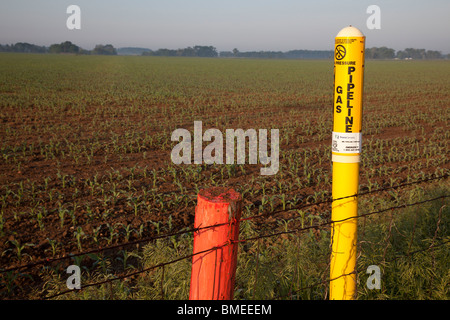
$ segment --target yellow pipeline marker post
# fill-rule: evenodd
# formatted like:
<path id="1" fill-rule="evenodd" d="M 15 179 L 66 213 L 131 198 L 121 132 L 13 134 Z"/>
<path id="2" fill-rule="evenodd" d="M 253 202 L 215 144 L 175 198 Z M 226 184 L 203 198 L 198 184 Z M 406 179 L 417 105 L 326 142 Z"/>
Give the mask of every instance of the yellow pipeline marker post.
<path id="1" fill-rule="evenodd" d="M 359 175 L 359 167 L 361 148 L 362 99 L 363 87 L 365 36 L 355 27 L 350 26 L 341 30 L 335 38 L 334 79 L 334 98 L 332 148 L 332 219 L 333 223 L 331 232 L 332 246 L 330 269 L 330 300 L 346 300 L 354 298 L 356 287 L 356 276 L 355 272 L 356 258 L 357 224 L 357 206 L 357 199 L 356 195 L 358 191 Z"/>

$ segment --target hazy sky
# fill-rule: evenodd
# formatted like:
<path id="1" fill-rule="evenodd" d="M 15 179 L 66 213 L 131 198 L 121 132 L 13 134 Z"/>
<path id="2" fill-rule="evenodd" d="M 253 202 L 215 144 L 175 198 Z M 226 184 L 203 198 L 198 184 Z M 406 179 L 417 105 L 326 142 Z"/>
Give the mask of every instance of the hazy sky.
<path id="1" fill-rule="evenodd" d="M 320 0 L 312 1 L 290 0 L 68 0 L 0 0 L 0 44 L 27 42 L 46 46 L 68 40 L 86 49 L 91 49 L 97 44 L 113 44 L 116 48 L 130 46 L 154 49 L 165 48 L 174 49 L 197 45 L 211 45 L 222 51 L 237 48 L 241 51 L 262 50 L 280 50 L 305 49 L 332 50 L 334 38 L 341 28 L 351 24 L 359 28 L 367 36 L 366 47 L 385 46 L 400 50 L 410 47 L 427 49 L 450 53 L 450 0 L 429 0 L 425 1 L 409 0 Z M 78 5 L 81 10 L 81 30 L 68 30 L 65 23 L 69 16 L 65 11 L 70 4 Z M 368 5 L 378 5 L 381 10 L 381 30 L 368 30 L 366 23 L 370 15 L 366 12 Z"/>

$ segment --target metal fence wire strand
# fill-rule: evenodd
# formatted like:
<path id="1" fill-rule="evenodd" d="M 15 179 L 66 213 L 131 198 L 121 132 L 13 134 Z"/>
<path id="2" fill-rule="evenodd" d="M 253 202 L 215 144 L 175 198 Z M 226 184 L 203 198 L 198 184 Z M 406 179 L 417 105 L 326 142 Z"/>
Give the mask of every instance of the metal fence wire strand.
<path id="1" fill-rule="evenodd" d="M 11 271 L 34 267 L 40 265 L 48 265 L 55 262 L 85 255 L 99 253 L 110 250 L 114 250 L 128 246 L 146 243 L 157 240 L 199 231 L 221 226 L 225 224 L 218 224 L 196 228 L 187 229 L 161 235 L 148 237 L 141 239 L 104 247 L 87 251 L 79 252 L 60 257 L 52 258 L 48 258 L 19 266 L 0 269 L 0 274 Z M 239 219 L 239 222 L 255 219 L 261 219 L 269 216 L 273 216 L 279 214 L 307 208 L 323 204 L 328 204 L 334 201 L 377 193 L 385 191 L 419 184 L 432 181 L 449 178 L 449 173 L 441 176 L 423 179 L 412 182 L 403 183 L 395 186 L 391 186 L 358 193 L 353 195 L 305 204 L 301 204 L 284 210 L 277 210 Z"/>
<path id="2" fill-rule="evenodd" d="M 199 252 L 181 257 L 168 262 L 162 263 L 137 271 L 125 274 L 119 275 L 114 278 L 89 284 L 82 286 L 81 290 L 89 287 L 96 286 L 115 281 L 140 274 L 157 268 L 166 266 L 180 261 L 185 259 L 189 259 L 196 255 L 212 252 L 225 247 L 233 243 L 242 243 L 252 241 L 257 241 L 261 239 L 279 236 L 285 234 L 289 234 L 302 232 L 313 229 L 318 229 L 332 224 L 333 223 L 342 222 L 351 219 L 358 219 L 387 212 L 392 212 L 395 210 L 419 205 L 450 197 L 450 195 L 443 195 L 441 196 L 409 204 L 405 204 L 391 207 L 380 210 L 370 212 L 353 217 L 335 221 L 330 221 L 311 226 L 266 234 L 244 239 L 228 242 L 220 246 L 215 247 Z M 423 249 L 417 250 L 408 254 L 411 255 L 421 252 L 430 250 L 450 242 L 450 240 L 440 243 L 439 245 L 429 246 Z M 303 288 L 300 290 L 305 290 L 327 283 L 336 279 L 336 278 L 333 279 L 327 279 L 312 285 Z M 41 299 L 50 299 L 75 291 L 73 290 L 66 290 L 50 296 L 45 296 Z M 384 255 L 382 261 L 386 262 Z M 356 273 L 355 272 L 349 273 L 351 274 Z"/>
<path id="3" fill-rule="evenodd" d="M 288 234 L 304 232 L 310 230 L 318 230 L 329 226 L 334 223 L 341 222 L 351 219 L 356 219 L 365 218 L 369 216 L 390 212 L 391 217 L 388 236 L 383 256 L 383 261 L 385 261 L 386 252 L 393 225 L 393 221 L 394 211 L 400 209 L 408 207 L 415 206 L 442 199 L 442 201 L 450 195 L 442 195 L 437 197 L 412 203 L 399 205 L 358 215 L 357 216 L 335 221 L 330 220 L 305 227 L 294 228 L 289 230 L 279 231 L 275 231 L 276 227 L 272 229 L 273 232 L 257 235 L 257 236 L 225 243 L 224 245 L 211 248 L 195 254 L 190 254 L 170 261 L 157 264 L 153 266 L 129 273 L 119 274 L 113 278 L 87 284 L 83 285 L 81 289 L 97 286 L 137 275 L 158 268 L 162 268 L 161 289 L 161 298 L 164 298 L 164 289 L 163 289 L 165 270 L 165 266 L 176 263 L 182 260 L 189 259 L 196 255 L 218 250 L 230 244 L 238 242 L 241 243 L 253 241 L 258 241 L 265 238 L 275 237 Z M 19 266 L 1 269 L 0 274 L 8 272 L 31 268 L 41 265 L 47 266 L 53 263 L 72 258 L 96 253 L 100 253 L 109 250 L 116 250 L 127 246 L 145 243 L 152 241 L 199 231 L 205 229 L 217 227 L 224 224 L 215 225 L 189 229 L 146 238 L 92 250 L 67 255 L 62 257 L 50 258 Z M 312 203 L 298 205 L 285 210 L 279 210 L 268 213 L 264 213 L 240 219 L 240 222 L 255 219 L 260 219 L 269 216 L 273 216 L 281 213 L 288 212 L 328 203 L 338 200 L 354 197 L 377 193 L 385 191 L 448 178 L 449 174 L 415 181 L 359 193 L 354 195 L 337 199 L 329 199 Z M 439 215 L 432 243 L 426 248 L 422 250 L 410 251 L 415 228 L 414 222 L 413 233 L 409 242 L 408 247 L 407 255 L 410 256 L 416 253 L 431 250 L 445 244 L 446 242 L 435 244 L 444 206 L 444 204 L 439 211 Z M 71 289 L 48 296 L 43 295 L 42 299 L 51 299 L 75 291 Z M 326 279 L 315 284 L 300 289 L 295 291 L 304 290 L 327 283 L 335 279 Z"/>

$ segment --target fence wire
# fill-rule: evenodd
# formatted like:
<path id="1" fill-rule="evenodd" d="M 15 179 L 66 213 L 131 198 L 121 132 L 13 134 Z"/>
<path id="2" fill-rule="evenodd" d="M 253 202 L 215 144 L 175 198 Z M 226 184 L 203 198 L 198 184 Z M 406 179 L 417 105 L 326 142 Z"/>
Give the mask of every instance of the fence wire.
<path id="1" fill-rule="evenodd" d="M 170 265 L 186 259 L 191 259 L 196 255 L 212 252 L 234 243 L 243 243 L 255 241 L 266 238 L 270 238 L 289 234 L 305 232 L 311 230 L 318 230 L 330 226 L 334 223 L 342 222 L 351 219 L 358 219 L 367 217 L 409 207 L 416 206 L 450 197 L 448 194 L 437 197 L 412 203 L 393 206 L 383 209 L 361 214 L 357 216 L 335 221 L 330 220 L 305 227 L 300 227 L 282 231 L 271 232 L 244 239 L 229 242 L 223 245 L 215 247 L 193 254 L 186 255 L 167 262 L 161 263 L 136 271 L 116 275 L 112 278 L 101 281 L 84 284 L 81 289 L 98 286 L 138 275 L 152 270 Z M 202 230 L 218 227 L 225 224 L 217 224 L 215 225 L 189 229 L 145 238 L 87 251 L 75 253 L 60 257 L 46 259 L 14 267 L 0 269 L 0 274 L 25 269 L 33 268 L 37 266 L 49 266 L 56 262 L 83 256 L 109 251 L 113 251 L 130 246 L 147 243 L 153 241 L 195 232 Z M 341 199 L 358 197 L 419 184 L 427 182 L 445 179 L 450 176 L 447 174 L 441 176 L 433 177 L 363 192 L 349 196 L 336 199 L 328 199 L 311 203 L 297 205 L 285 210 L 277 210 L 263 213 L 239 219 L 239 222 L 266 218 L 270 216 L 274 217 L 279 214 L 303 209 L 324 204 L 328 204 Z M 436 244 L 436 236 L 439 229 L 439 224 L 442 210 L 440 210 L 436 231 L 431 245 L 425 248 L 407 253 L 410 255 L 431 250 L 440 246 L 444 245 L 450 241 L 444 241 Z M 322 285 L 334 280 L 329 278 L 311 285 L 298 289 L 290 294 Z M 43 299 L 52 299 L 73 292 L 73 288 L 52 295 L 40 297 Z M 355 270 L 356 275 L 362 270 Z M 382 260 L 386 262 L 384 253 Z"/>
<path id="2" fill-rule="evenodd" d="M 100 247 L 96 249 L 75 253 L 60 257 L 46 259 L 23 265 L 8 268 L 0 269 L 0 273 L 34 267 L 40 265 L 45 265 L 56 262 L 90 254 L 94 254 L 125 247 L 140 244 L 147 243 L 152 241 L 204 230 L 214 228 L 225 225 L 226 223 L 187 229 L 161 235 L 153 236 L 105 247 Z M 299 210 L 319 205 L 332 203 L 334 201 L 357 197 L 386 191 L 424 183 L 427 182 L 445 179 L 449 177 L 449 173 L 441 176 L 428 178 L 396 185 L 358 193 L 353 195 L 333 199 L 329 199 L 306 204 L 302 204 L 283 210 L 276 210 L 240 219 L 239 222 L 255 219 L 262 219 L 270 216 L 273 217 L 278 214 Z"/>
<path id="3" fill-rule="evenodd" d="M 237 240 L 228 242 L 220 246 L 213 247 L 203 251 L 188 255 L 163 263 L 158 264 L 141 270 L 116 276 L 115 278 L 101 281 L 84 285 L 83 285 L 82 289 L 94 286 L 97 286 L 130 277 L 178 262 L 182 260 L 189 259 L 197 255 L 203 254 L 215 251 L 235 243 L 243 243 L 251 241 L 256 241 L 260 239 L 274 237 L 288 234 L 305 232 L 312 229 L 316 230 L 337 223 L 346 221 L 352 219 L 358 219 L 399 209 L 420 205 L 431 202 L 450 197 L 450 195 L 443 195 L 441 196 L 409 204 L 394 206 L 380 210 L 375 211 L 344 219 L 332 221 L 331 220 L 323 223 L 313 225 L 306 227 L 298 228 L 261 235 L 255 237 Z M 426 248 L 408 253 L 408 256 L 421 252 L 427 251 L 450 242 L 450 240 L 436 245 L 433 244 Z M 297 290 L 298 291 L 309 289 L 329 282 L 338 279 L 336 278 L 332 279 L 328 279 Z M 44 299 L 51 299 L 75 291 L 73 290 L 66 290 L 50 296 L 42 297 Z M 355 271 L 346 275 L 360 272 L 355 269 Z M 345 276 L 345 274 L 340 276 L 340 277 Z M 394 261 L 394 259 L 388 261 Z"/>

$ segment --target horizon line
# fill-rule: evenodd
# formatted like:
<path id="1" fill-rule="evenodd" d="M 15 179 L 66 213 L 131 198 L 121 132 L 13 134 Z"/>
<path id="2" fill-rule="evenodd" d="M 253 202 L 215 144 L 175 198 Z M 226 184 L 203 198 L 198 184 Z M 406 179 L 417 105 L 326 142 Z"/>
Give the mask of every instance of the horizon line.
<path id="1" fill-rule="evenodd" d="M 272 50 L 268 49 L 262 50 L 254 50 L 240 51 L 236 46 L 232 49 L 226 50 L 219 50 L 213 45 L 202 45 L 196 44 L 191 46 L 174 48 L 162 47 L 156 49 L 152 49 L 147 47 L 135 46 L 123 46 L 117 47 L 111 43 L 107 43 L 103 44 L 99 43 L 95 45 L 112 45 L 116 49 L 122 49 L 126 48 L 135 49 L 142 49 L 146 50 L 155 51 L 163 49 L 170 50 L 177 50 L 189 48 L 192 48 L 196 46 L 212 47 L 216 49 L 218 53 L 223 52 L 231 52 L 235 49 L 242 53 L 247 52 L 283 52 L 283 53 L 296 50 L 313 51 L 332 52 L 335 51 L 331 49 L 325 50 L 327 49 L 290 49 L 285 51 L 281 50 Z M 52 45 L 56 44 L 60 44 L 68 41 L 77 46 L 81 49 L 90 51 L 94 49 L 86 49 L 69 40 L 66 40 L 61 42 L 57 43 L 56 42 L 49 45 L 41 45 L 24 41 L 18 41 L 14 43 L 8 43 L 4 44 L 0 43 L 1 46 L 12 45 L 19 43 L 24 43 L 41 47 L 48 48 Z M 394 50 L 395 52 L 402 51 L 407 49 L 411 49 L 431 51 L 435 51 L 440 53 L 444 55 L 450 54 L 450 53 L 445 53 L 439 50 L 434 50 L 432 49 L 422 48 L 406 47 L 398 50 L 384 45 L 382 46 L 375 46 L 367 47 L 364 49 L 377 48 L 385 48 Z"/>

